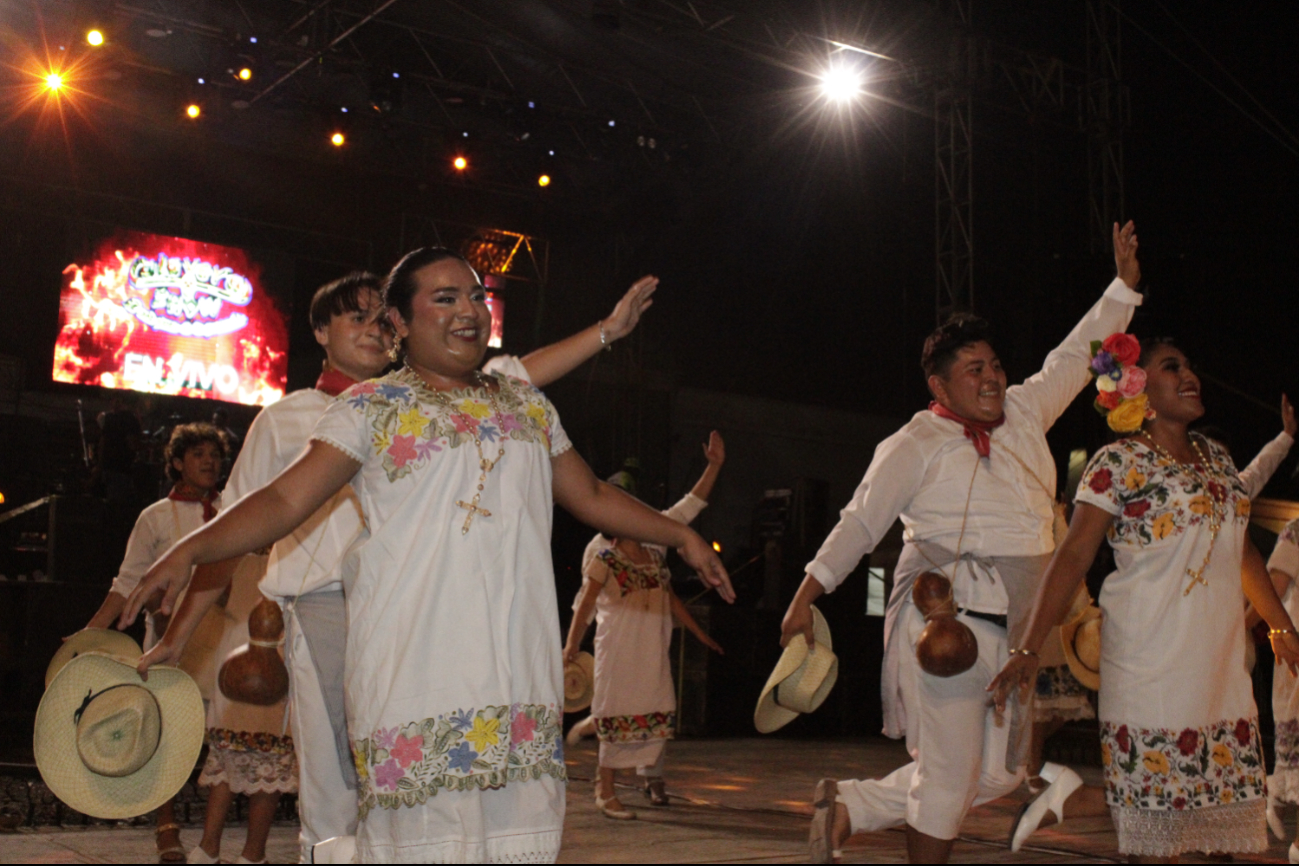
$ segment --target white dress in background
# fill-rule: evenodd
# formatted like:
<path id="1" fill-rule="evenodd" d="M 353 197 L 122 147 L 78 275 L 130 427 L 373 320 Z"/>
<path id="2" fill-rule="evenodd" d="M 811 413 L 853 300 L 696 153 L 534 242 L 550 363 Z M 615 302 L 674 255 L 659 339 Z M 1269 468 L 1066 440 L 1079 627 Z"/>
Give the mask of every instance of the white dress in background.
<path id="1" fill-rule="evenodd" d="M 1286 802 L 1299 803 L 1299 682 L 1283 665 L 1274 669 L 1272 699 L 1275 728 L 1275 749 L 1276 757 L 1274 773 L 1269 779 L 1270 792 L 1273 797 Z M 1299 622 L 1299 594 L 1294 581 L 1299 578 L 1299 519 L 1286 524 L 1267 563 L 1269 571 L 1278 570 L 1292 579 L 1281 599 L 1293 621 Z"/>
<path id="2" fill-rule="evenodd" d="M 1207 484 L 1189 467 L 1168 461 L 1136 437 L 1105 446 L 1090 460 L 1075 501 L 1099 507 L 1115 517 L 1109 536 L 1118 569 L 1105 580 L 1099 601 L 1103 616 L 1099 712 L 1106 795 L 1118 831 L 1120 854 L 1165 857 L 1188 851 L 1253 852 L 1265 850 L 1265 771 L 1250 678 L 1244 663 L 1246 636 L 1241 572 L 1250 501 L 1227 452 L 1219 444 L 1197 437 L 1213 471 Z M 1202 576 L 1207 585 L 1192 580 L 1210 549 L 1210 515 L 1216 507 L 1222 516 L 1221 528 Z"/>
<path id="3" fill-rule="evenodd" d="M 495 407 L 484 388 L 446 392 L 451 410 L 412 372 L 405 369 L 348 389 L 327 410 L 312 435 L 363 463 L 353 481 L 369 528 L 342 567 L 348 614 L 346 686 L 349 727 L 359 775 L 358 859 L 364 862 L 551 862 L 559 852 L 565 806 L 565 770 L 562 751 L 562 656 L 550 545 L 553 503 L 551 460 L 571 447 L 554 407 L 531 385 L 496 374 Z M 479 483 L 480 459 L 472 433 L 479 435 L 485 460 L 495 460 L 502 444 L 506 452 L 485 479 L 477 516 L 463 533 L 468 511 L 456 503 L 471 501 Z"/>
<path id="4" fill-rule="evenodd" d="M 206 716 L 208 754 L 197 782 L 200 786 L 228 785 L 234 794 L 297 793 L 299 789 L 298 763 L 290 730 L 287 698 L 269 706 L 254 705 L 230 699 L 218 688 L 214 688 Z M 248 555 L 241 558 L 233 576 L 227 601 L 224 633 L 215 655 L 219 661 L 249 642 L 248 617 L 262 599 L 258 585 L 265 571 L 268 556 Z"/>
<path id="5" fill-rule="evenodd" d="M 629 560 L 602 535 L 594 537 L 583 559 L 583 578 L 603 586 L 596 601 L 595 680 L 591 711 L 599 741 L 599 765 L 606 768 L 642 770 L 642 775 L 660 776 L 666 742 L 674 735 L 676 702 L 669 652 L 673 624 L 669 583 L 672 575 L 663 565 L 667 549 L 657 545 L 642 545 L 652 558 L 650 563 L 638 564 Z M 664 514 L 688 525 L 708 504 L 691 493 Z"/>

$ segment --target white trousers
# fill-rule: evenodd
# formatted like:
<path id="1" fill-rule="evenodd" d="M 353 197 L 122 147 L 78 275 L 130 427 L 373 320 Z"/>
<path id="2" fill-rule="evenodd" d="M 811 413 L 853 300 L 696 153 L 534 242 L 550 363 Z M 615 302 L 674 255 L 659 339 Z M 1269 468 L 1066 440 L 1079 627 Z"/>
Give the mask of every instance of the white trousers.
<path id="1" fill-rule="evenodd" d="M 294 742 L 298 760 L 299 776 L 300 863 L 310 863 L 312 845 L 336 836 L 356 835 L 358 820 L 357 792 L 346 787 L 342 773 L 329 714 L 307 641 L 301 628 L 290 628 L 286 630 L 293 642 L 288 654 L 291 694 L 291 708 Z"/>
<path id="2" fill-rule="evenodd" d="M 853 832 L 871 832 L 906 824 L 928 836 L 946 840 L 955 839 L 967 811 L 974 806 L 1005 796 L 1019 786 L 1024 776 L 1023 766 L 1014 774 L 1004 769 L 1010 724 L 997 719 L 986 687 L 1008 658 L 1005 630 L 978 618 L 960 616 L 975 635 L 979 649 L 978 661 L 968 672 L 949 678 L 934 677 L 921 670 L 914 657 L 914 647 L 925 624 L 918 611 L 909 605 L 904 613 L 910 660 L 903 660 L 901 675 L 907 714 L 907 744 L 914 761 L 880 780 L 850 780 L 838 782 L 839 800 L 847 808 Z"/>

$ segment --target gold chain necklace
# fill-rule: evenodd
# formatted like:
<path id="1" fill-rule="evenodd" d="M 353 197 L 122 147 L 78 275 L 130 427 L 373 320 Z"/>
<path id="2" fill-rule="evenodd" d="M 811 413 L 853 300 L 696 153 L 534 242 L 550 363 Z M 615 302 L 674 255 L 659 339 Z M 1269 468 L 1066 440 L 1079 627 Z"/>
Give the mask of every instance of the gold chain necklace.
<path id="1" fill-rule="evenodd" d="M 478 454 L 480 471 L 477 488 L 471 501 L 457 500 L 455 505 L 467 511 L 466 518 L 461 530 L 462 535 L 467 534 L 475 516 L 492 517 L 491 511 L 479 506 L 487 476 L 504 455 L 504 429 L 495 395 L 480 372 L 475 372 L 476 381 L 487 393 L 501 436 L 496 460 L 489 460 L 484 457 L 481 439 L 478 432 L 478 425 L 467 418 L 465 413 L 455 408 L 444 392 L 429 388 L 436 401 L 449 412 L 459 417 L 465 427 L 471 434 Z"/>
<path id="2" fill-rule="evenodd" d="M 1198 584 L 1209 586 L 1203 575 L 1211 559 L 1218 535 L 1224 522 L 1226 496 L 1219 497 L 1214 494 L 1212 485 L 1215 473 L 1219 478 L 1219 486 L 1226 490 L 1225 477 L 1213 470 L 1212 465 L 1206 458 L 1196 438 L 1188 437 L 1199 459 L 1199 464 L 1184 464 L 1176 459 L 1147 432 L 1143 429 L 1142 434 L 1150 443 L 1158 454 L 1171 463 L 1188 468 L 1202 484 L 1210 504 L 1209 520 L 1210 544 L 1203 561 L 1198 569 L 1186 569 L 1186 573 L 1191 579 L 1183 593 L 1184 597 Z M 1203 473 L 1196 467 L 1203 466 Z"/>

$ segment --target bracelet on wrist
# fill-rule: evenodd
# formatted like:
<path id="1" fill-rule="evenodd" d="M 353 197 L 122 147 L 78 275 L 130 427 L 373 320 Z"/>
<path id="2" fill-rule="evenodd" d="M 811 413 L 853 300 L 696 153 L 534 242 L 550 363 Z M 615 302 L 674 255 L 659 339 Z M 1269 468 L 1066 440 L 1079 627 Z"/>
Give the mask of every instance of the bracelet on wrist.
<path id="1" fill-rule="evenodd" d="M 612 341 L 608 340 L 602 319 L 598 323 L 600 341 L 603 351 L 611 351 L 612 347 Z"/>
<path id="2" fill-rule="evenodd" d="M 1269 638 L 1275 637 L 1281 635 L 1290 634 L 1292 635 L 1296 633 L 1292 626 L 1291 628 L 1285 628 L 1279 629 L 1273 628 L 1269 628 L 1268 635 Z"/>
<path id="3" fill-rule="evenodd" d="M 1010 648 L 1007 652 L 1011 655 L 1020 655 L 1031 656 L 1035 659 L 1039 658 L 1038 653 L 1029 649 L 1023 648 Z"/>

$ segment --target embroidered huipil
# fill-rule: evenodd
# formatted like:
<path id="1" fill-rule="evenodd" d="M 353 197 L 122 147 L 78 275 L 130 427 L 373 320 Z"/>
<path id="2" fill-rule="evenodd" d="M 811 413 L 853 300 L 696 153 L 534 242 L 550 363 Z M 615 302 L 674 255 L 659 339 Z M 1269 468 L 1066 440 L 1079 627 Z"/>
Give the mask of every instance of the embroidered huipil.
<path id="1" fill-rule="evenodd" d="M 1116 278 L 1065 340 L 1049 354 L 1041 371 L 1020 384 L 1007 388 L 1004 407 L 1005 423 L 991 431 L 991 457 L 980 458 L 959 424 L 927 411 L 918 412 L 903 428 L 879 444 L 865 476 L 835 527 L 805 570 L 831 592 L 879 542 L 900 516 L 906 542 L 927 542 L 964 555 L 1020 557 L 1048 554 L 1054 549 L 1052 529 L 1056 471 L 1044 434 L 1089 381 L 1090 342 L 1125 330 L 1142 296 Z M 897 738 L 906 732 L 906 714 L 899 688 L 901 656 L 909 654 L 895 625 L 904 606 L 910 605 L 911 580 L 897 581 L 886 613 L 884 670 L 881 682 L 886 735 Z M 953 591 L 958 606 L 995 614 L 1027 615 L 1027 611 L 1011 611 L 1003 582 L 964 566 L 954 569 Z"/>
<path id="2" fill-rule="evenodd" d="M 561 731 L 562 662 L 550 544 L 552 512 L 551 460 L 571 447 L 552 405 L 532 386 L 496 374 L 495 407 L 483 388 L 446 392 L 447 407 L 413 372 L 402 370 L 348 389 L 326 412 L 312 435 L 362 463 L 353 481 L 369 530 L 342 567 L 348 612 L 346 683 L 350 735 L 358 766 L 361 819 L 356 839 L 362 861 L 465 862 L 553 860 L 560 847 L 565 785 Z M 484 480 L 480 508 L 467 532 L 461 532 L 468 512 L 456 503 L 472 501 L 481 474 L 475 432 L 489 460 L 503 443 L 505 453 Z"/>
<path id="3" fill-rule="evenodd" d="M 602 586 L 596 602 L 595 665 L 594 695 L 591 710 L 600 743 L 600 765 L 617 769 L 655 766 L 674 730 L 676 705 L 669 651 L 673 624 L 669 591 L 670 573 L 663 565 L 667 549 L 657 545 L 642 545 L 652 559 L 647 563 L 633 563 L 603 536 L 598 535 L 589 543 L 583 559 L 583 577 Z M 708 503 L 690 493 L 663 514 L 681 523 L 690 524 Z"/>
<path id="4" fill-rule="evenodd" d="M 1090 461 L 1075 499 L 1115 515 L 1109 537 L 1117 569 L 1105 581 L 1098 600 L 1103 616 L 1099 713 L 1106 794 L 1118 828 L 1121 854 L 1170 857 L 1184 851 L 1256 851 L 1264 849 L 1265 776 L 1250 677 L 1245 671 L 1244 597 L 1240 575 L 1251 503 L 1227 452 L 1216 443 L 1197 437 L 1211 472 L 1171 462 L 1134 436 L 1102 448 Z M 1200 583 L 1193 579 L 1210 549 L 1210 522 L 1216 509 L 1222 523 Z"/>
<path id="5" fill-rule="evenodd" d="M 1274 717 L 1276 760 L 1274 773 L 1269 779 L 1269 788 L 1272 796 L 1287 802 L 1299 803 L 1299 680 L 1289 675 L 1284 665 L 1274 669 L 1272 703 Z M 1299 592 L 1294 584 L 1299 578 L 1299 519 L 1286 524 L 1278 539 L 1268 563 L 1269 572 L 1279 572 L 1290 579 L 1281 599 L 1293 621 L 1299 621 Z"/>

